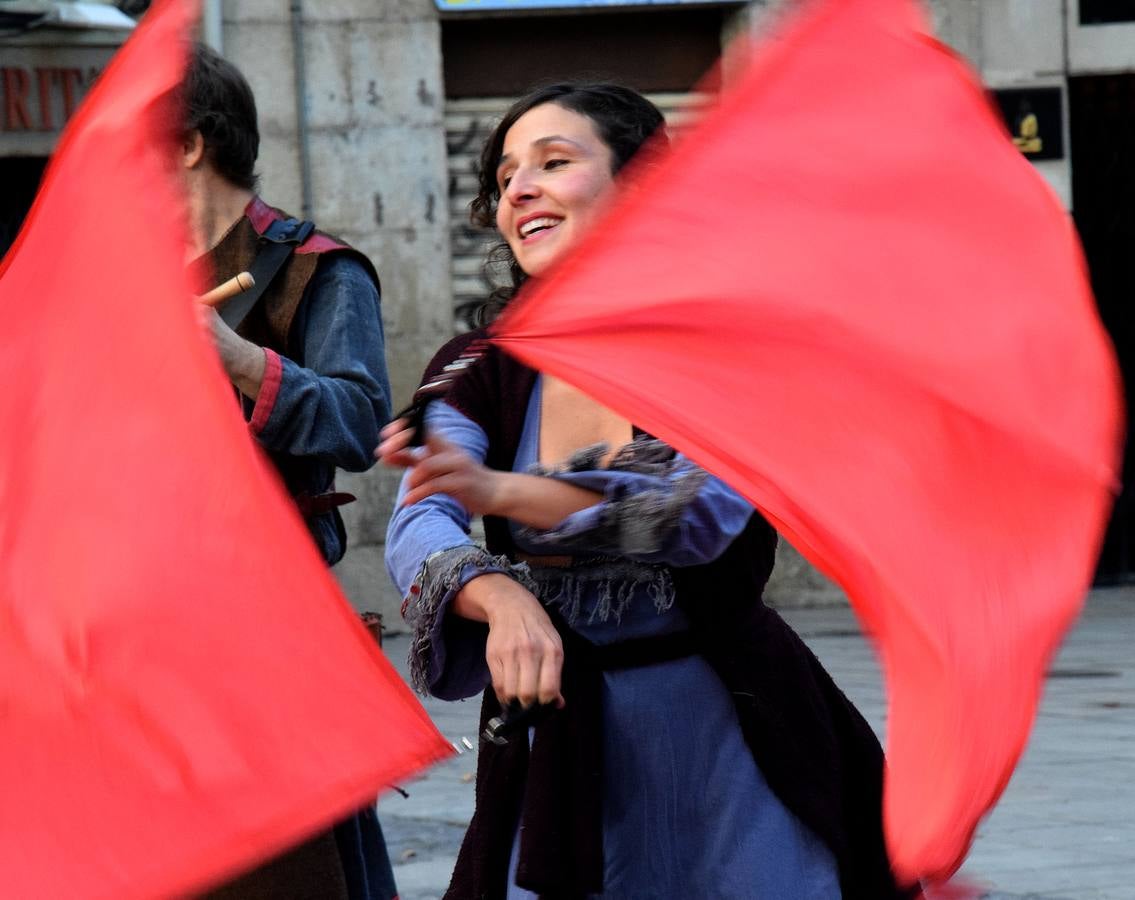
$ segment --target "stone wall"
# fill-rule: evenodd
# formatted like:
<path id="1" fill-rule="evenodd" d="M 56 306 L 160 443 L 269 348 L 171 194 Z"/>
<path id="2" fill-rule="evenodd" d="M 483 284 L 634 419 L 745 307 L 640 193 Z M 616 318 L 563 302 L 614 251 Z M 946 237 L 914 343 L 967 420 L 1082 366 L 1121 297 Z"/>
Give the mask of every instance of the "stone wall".
<path id="1" fill-rule="evenodd" d="M 1064 146 L 1068 148 L 1066 78 L 1065 65 L 1066 43 L 1063 0 L 931 0 L 939 36 L 966 57 L 980 74 L 984 83 L 991 89 L 1053 87 L 1064 89 Z M 1038 171 L 1049 183 L 1065 207 L 1071 208 L 1071 159 L 1066 149 L 1064 159 L 1038 160 L 1034 164 Z"/>
<path id="2" fill-rule="evenodd" d="M 395 406 L 404 405 L 427 358 L 453 331 L 448 193 L 439 22 L 432 0 L 308 0 L 302 3 L 303 44 L 306 63 L 312 215 L 323 228 L 338 233 L 372 257 L 383 278 L 384 319 Z M 270 201 L 300 214 L 303 197 L 293 72 L 292 0 L 223 0 L 223 52 L 245 71 L 256 92 L 261 111 L 263 192 Z M 1061 0 L 929 0 L 940 37 L 969 59 L 993 87 L 1064 83 L 1065 36 Z M 335 572 L 358 608 L 383 610 L 389 624 L 398 628 L 397 601 L 381 562 L 382 540 L 397 479 L 377 469 L 360 476 L 342 476 L 341 486 L 361 499 L 345 509 L 352 547 Z M 841 602 L 842 594 L 783 541 L 777 570 L 769 589 L 770 599 L 781 605 Z M 750 26 L 759 32 L 786 0 L 756 0 L 731 20 L 722 38 Z M 1067 204 L 1070 197 L 1067 159 L 1038 166 Z"/>
<path id="3" fill-rule="evenodd" d="M 302 5 L 302 35 L 305 66 L 312 217 L 324 229 L 337 234 L 372 258 L 380 273 L 387 354 L 395 409 L 406 403 L 429 356 L 452 334 L 446 168 L 439 24 L 431 0 L 306 0 Z M 222 52 L 244 71 L 258 98 L 262 139 L 259 169 L 264 197 L 299 216 L 302 210 L 301 143 L 297 126 L 292 6 L 287 0 L 227 0 L 223 6 Z M 359 502 L 343 508 L 352 546 L 335 571 L 356 607 L 384 611 L 388 622 L 396 623 L 398 602 L 382 564 L 382 541 L 396 483 L 394 475 L 377 467 L 362 475 L 342 474 L 338 488 L 357 494 Z"/>

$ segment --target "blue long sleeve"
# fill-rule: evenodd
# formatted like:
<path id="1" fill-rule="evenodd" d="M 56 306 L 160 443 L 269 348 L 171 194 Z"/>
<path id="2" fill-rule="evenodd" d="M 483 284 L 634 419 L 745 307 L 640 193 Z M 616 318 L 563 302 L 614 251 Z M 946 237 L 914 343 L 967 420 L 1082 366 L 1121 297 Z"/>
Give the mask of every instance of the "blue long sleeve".
<path id="1" fill-rule="evenodd" d="M 406 597 L 426 558 L 435 553 L 457 547 L 476 546 L 469 535 L 471 516 L 461 504 L 448 495 L 436 494 L 408 507 L 401 506 L 406 492 L 407 474 L 400 484 L 394 511 L 388 524 L 385 548 L 385 560 L 389 574 L 400 594 Z M 489 441 L 483 431 L 473 422 L 443 403 L 430 403 L 425 420 L 426 428 L 460 447 L 479 463 L 484 461 Z"/>
<path id="2" fill-rule="evenodd" d="M 384 356 L 384 338 L 378 289 L 360 264 L 346 255 L 331 255 L 321 259 L 291 327 L 296 360 L 281 355 L 278 387 L 265 417 L 246 407 L 249 417 L 263 420 L 255 436 L 267 450 L 296 457 L 315 457 L 349 471 L 364 471 L 373 464 L 373 450 L 378 442 L 378 431 L 390 417 L 390 391 Z"/>
<path id="3" fill-rule="evenodd" d="M 618 555 L 642 562 L 684 566 L 707 563 L 719 557 L 744 528 L 753 513 L 753 506 L 727 485 L 678 454 L 664 474 L 645 474 L 631 471 L 603 469 L 555 474 L 551 477 L 603 494 L 604 501 L 574 513 L 549 530 L 523 529 L 525 543 L 548 553 L 588 553 Z"/>
<path id="4" fill-rule="evenodd" d="M 406 476 L 400 486 L 394 512 L 389 522 L 385 548 L 385 562 L 392 580 L 404 598 L 403 613 L 414 631 L 410 655 L 411 681 L 416 689 L 450 700 L 474 696 L 488 685 L 490 676 L 485 659 L 486 625 L 448 614 L 455 595 L 473 578 L 490 573 L 519 574 L 507 559 L 495 558 L 476 545 L 469 535 L 471 514 L 449 495 L 435 494 L 406 508 L 400 504 L 406 492 Z M 477 425 L 444 403 L 434 402 L 427 408 L 426 428 L 458 446 L 479 462 L 484 462 L 489 439 Z"/>

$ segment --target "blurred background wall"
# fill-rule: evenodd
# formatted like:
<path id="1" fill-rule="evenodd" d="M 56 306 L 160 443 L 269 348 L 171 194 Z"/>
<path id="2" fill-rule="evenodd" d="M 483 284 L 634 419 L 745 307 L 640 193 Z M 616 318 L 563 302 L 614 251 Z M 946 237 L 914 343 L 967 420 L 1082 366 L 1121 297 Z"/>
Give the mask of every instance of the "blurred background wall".
<path id="1" fill-rule="evenodd" d="M 246 72 L 260 108 L 262 193 L 271 203 L 315 220 L 371 256 L 382 277 L 387 350 L 396 407 L 406 403 L 426 361 L 449 336 L 462 328 L 487 289 L 482 264 L 489 235 L 467 224 L 476 160 L 485 136 L 507 103 L 536 82 L 562 78 L 614 78 L 650 94 L 679 131 L 710 103 L 732 71 L 728 57 L 720 75 L 704 79 L 734 37 L 775 29 L 777 7 L 796 1 L 638 3 L 600 0 L 205 0 L 202 36 Z M 1135 359 L 1132 316 L 1135 219 L 1135 0 L 931 0 L 939 36 L 974 64 L 1018 145 L 1073 214 L 1083 238 L 1102 315 L 1116 342 L 1125 376 Z M 14 238 L 65 120 L 149 3 L 0 0 L 0 253 Z M 382 542 L 397 479 L 377 468 L 363 475 L 343 475 L 341 485 L 361 501 L 345 508 L 352 547 L 335 571 L 356 607 L 384 611 L 388 626 L 399 627 L 398 602 L 382 566 Z M 839 593 L 786 546 L 769 592 L 775 603 L 839 603 Z M 1126 492 L 1120 499 L 1100 562 L 1100 581 L 1129 580 L 1135 565 L 1131 547 L 1133 512 Z M 953 139 L 944 121 L 941 140 Z"/>

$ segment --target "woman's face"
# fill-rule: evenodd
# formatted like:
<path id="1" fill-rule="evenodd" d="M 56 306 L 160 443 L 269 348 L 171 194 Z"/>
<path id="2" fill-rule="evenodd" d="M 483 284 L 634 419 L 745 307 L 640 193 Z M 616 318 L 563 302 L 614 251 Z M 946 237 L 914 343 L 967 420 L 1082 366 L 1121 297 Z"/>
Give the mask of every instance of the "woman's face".
<path id="1" fill-rule="evenodd" d="M 496 219 L 499 231 L 510 246 L 519 265 L 528 276 L 538 277 L 566 255 L 601 215 L 614 192 L 613 157 L 589 118 L 550 102 L 533 108 L 519 118 L 505 134 L 502 156 L 496 173 L 500 196 Z"/>

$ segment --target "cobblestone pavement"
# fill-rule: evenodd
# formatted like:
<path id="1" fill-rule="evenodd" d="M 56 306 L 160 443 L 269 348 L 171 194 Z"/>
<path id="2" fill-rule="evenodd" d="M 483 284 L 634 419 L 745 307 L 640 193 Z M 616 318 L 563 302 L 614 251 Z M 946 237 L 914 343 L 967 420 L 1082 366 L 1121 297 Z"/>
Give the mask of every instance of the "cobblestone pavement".
<path id="1" fill-rule="evenodd" d="M 1065 644 L 1052 667 L 1034 734 L 1019 768 L 996 809 L 983 824 L 961 875 L 985 889 L 987 900 L 1135 900 L 1135 588 L 1093 591 L 1082 619 Z M 409 799 L 390 793 L 379 803 L 402 900 L 435 900 L 442 895 L 473 804 L 474 752 L 466 752 L 405 786 Z M 885 721 L 883 693 L 875 658 L 846 608 L 788 610 L 784 614 L 881 734 Z M 466 736 L 475 746 L 478 702 L 446 703 L 430 699 L 425 705 L 442 733 L 455 742 Z M 403 671 L 408 640 L 403 636 L 388 639 L 387 652 Z"/>

